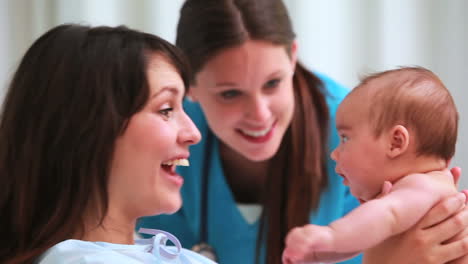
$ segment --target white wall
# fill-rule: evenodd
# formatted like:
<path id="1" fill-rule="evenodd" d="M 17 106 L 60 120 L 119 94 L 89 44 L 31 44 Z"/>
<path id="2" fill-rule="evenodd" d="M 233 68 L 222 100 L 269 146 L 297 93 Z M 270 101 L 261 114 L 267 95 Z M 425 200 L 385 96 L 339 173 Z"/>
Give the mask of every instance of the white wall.
<path id="1" fill-rule="evenodd" d="M 468 95 L 466 87 L 468 80 L 468 1 L 461 0 L 284 0 L 288 7 L 298 36 L 300 59 L 311 68 L 328 74 L 350 88 L 357 84 L 359 75 L 403 65 L 419 65 L 429 68 L 441 77 L 453 95 L 460 113 L 459 138 L 453 164 L 461 167 L 468 171 L 468 139 L 463 136 L 468 134 L 468 107 L 463 101 Z M 0 0 L 0 87 L 4 88 L 21 55 L 37 37 L 53 26 L 61 23 L 74 22 L 96 25 L 115 25 L 126 24 L 131 27 L 157 34 L 171 42 L 175 41 L 175 28 L 178 17 L 178 11 L 183 0 L 82 0 L 78 1 L 60 0 Z M 468 172 L 462 178 L 461 188 L 468 188 Z M 4 89 L 0 89 L 0 96 L 3 96 Z"/>
<path id="2" fill-rule="evenodd" d="M 462 0 L 355 0 L 351 1 L 341 0 L 313 1 L 307 0 L 290 0 L 286 2 L 293 15 L 293 20 L 298 36 L 300 56 L 303 62 L 311 68 L 324 72 L 351 88 L 357 85 L 360 75 L 404 65 L 419 65 L 431 69 L 442 79 L 454 97 L 460 116 L 457 149 L 452 164 L 468 171 L 468 138 L 463 135 L 468 135 L 468 105 L 464 102 L 468 96 L 468 15 L 468 1 Z M 468 188 L 468 172 L 461 179 L 461 188 Z"/>

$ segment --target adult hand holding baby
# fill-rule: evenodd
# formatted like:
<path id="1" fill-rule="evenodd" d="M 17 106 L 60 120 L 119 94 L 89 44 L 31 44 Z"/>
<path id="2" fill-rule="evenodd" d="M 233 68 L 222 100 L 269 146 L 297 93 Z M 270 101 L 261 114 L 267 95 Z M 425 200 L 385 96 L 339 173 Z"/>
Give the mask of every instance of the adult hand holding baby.
<path id="1" fill-rule="evenodd" d="M 406 232 L 391 238 L 385 243 L 385 247 L 380 247 L 369 253 L 364 254 L 363 264 L 380 263 L 384 264 L 397 262 L 403 264 L 421 263 L 432 264 L 448 263 L 455 264 L 468 263 L 468 257 L 464 256 L 468 247 L 468 233 L 464 230 L 467 225 L 468 217 L 468 207 L 465 206 L 468 194 L 468 190 L 462 190 L 461 193 L 449 197 L 441 201 L 428 212 L 416 225 Z M 461 175 L 461 168 L 455 167 L 450 170 L 456 185 Z"/>

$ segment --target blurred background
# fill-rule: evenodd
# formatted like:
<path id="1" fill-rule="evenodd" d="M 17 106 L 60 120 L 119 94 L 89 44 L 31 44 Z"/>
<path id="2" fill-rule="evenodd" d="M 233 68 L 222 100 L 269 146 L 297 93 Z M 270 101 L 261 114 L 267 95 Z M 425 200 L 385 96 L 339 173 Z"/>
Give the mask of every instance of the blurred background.
<path id="1" fill-rule="evenodd" d="M 360 76 L 369 73 L 394 68 L 398 66 L 419 65 L 428 68 L 436 73 L 451 91 L 460 113 L 460 118 L 457 151 L 451 165 L 462 167 L 465 171 L 459 188 L 468 188 L 468 138 L 468 105 L 465 101 L 468 96 L 468 1 L 462 0 L 284 0 L 289 10 L 299 43 L 299 59 L 311 69 L 325 73 L 350 88 L 357 84 Z M 72 22 L 90 25 L 123 25 L 156 34 L 174 43 L 176 25 L 183 0 L 80 0 L 76 1 L 62 0 L 0 0 L 0 99 L 3 99 L 7 84 L 21 57 L 36 38 L 55 25 Z"/>

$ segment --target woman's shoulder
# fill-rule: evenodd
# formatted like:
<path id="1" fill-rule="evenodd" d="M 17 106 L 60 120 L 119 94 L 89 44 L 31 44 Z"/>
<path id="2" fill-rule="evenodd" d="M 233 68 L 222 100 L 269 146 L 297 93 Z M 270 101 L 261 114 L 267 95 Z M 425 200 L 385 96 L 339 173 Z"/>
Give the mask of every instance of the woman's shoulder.
<path id="1" fill-rule="evenodd" d="M 127 256 L 124 252 L 128 250 L 133 245 L 122 245 L 121 249 L 109 247 L 110 243 L 93 242 L 70 239 L 71 240 L 66 240 L 55 245 L 45 252 L 39 259 L 38 264 L 52 264 L 67 263 L 71 264 L 76 263 L 84 264 L 89 263 L 115 263 L 136 264 L 141 262 L 131 257 Z"/>
<path id="2" fill-rule="evenodd" d="M 330 126 L 332 137 L 330 137 L 330 149 L 334 149 L 338 141 L 338 137 L 336 136 L 335 125 L 335 116 L 339 105 L 349 92 L 350 91 L 348 88 L 337 81 L 331 78 L 327 75 L 316 71 L 311 72 L 322 81 L 323 92 L 328 108 L 329 115 L 330 121 Z"/>
<path id="3" fill-rule="evenodd" d="M 89 263 L 98 264 L 102 263 L 131 264 L 154 263 L 205 264 L 217 264 L 206 257 L 192 251 L 182 248 L 177 241 L 178 247 L 163 245 L 153 238 L 151 239 L 142 239 L 137 243 L 132 245 L 122 244 L 118 244 L 103 242 L 92 242 L 72 239 L 61 242 L 52 247 L 43 254 L 37 261 L 38 264 L 57 264 L 61 263 L 74 264 L 85 264 Z M 164 256 L 162 253 L 156 253 L 161 251 L 170 252 L 171 257 Z M 164 232 L 164 237 L 171 235 L 166 232 L 157 230 L 159 233 Z"/>
<path id="4" fill-rule="evenodd" d="M 181 254 L 181 259 L 183 263 L 200 264 L 215 264 L 217 263 L 211 260 L 193 251 L 183 248 L 182 247 Z"/>
<path id="5" fill-rule="evenodd" d="M 126 245 L 101 242 L 91 242 L 79 240 L 67 240 L 55 245 L 40 257 L 38 264 L 60 264 L 64 263 L 71 264 L 84 264 L 91 263 L 95 264 L 106 263 L 138 264 L 147 263 L 155 263 L 157 258 L 150 252 L 151 247 L 143 245 Z M 179 254 L 179 263 L 204 264 L 214 264 L 216 263 L 199 254 L 189 250 L 182 248 Z"/>
<path id="6" fill-rule="evenodd" d="M 313 73 L 322 81 L 326 95 L 326 98 L 329 105 L 336 105 L 340 103 L 349 92 L 351 90 L 345 86 L 344 85 L 325 74 L 320 72 L 314 71 Z"/>

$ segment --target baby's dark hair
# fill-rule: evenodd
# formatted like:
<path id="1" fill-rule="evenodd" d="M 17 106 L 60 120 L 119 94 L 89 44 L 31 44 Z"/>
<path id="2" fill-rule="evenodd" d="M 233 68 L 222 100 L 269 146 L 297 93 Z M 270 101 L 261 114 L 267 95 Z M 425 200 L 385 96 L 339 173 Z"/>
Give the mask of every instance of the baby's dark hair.
<path id="1" fill-rule="evenodd" d="M 453 99 L 448 90 L 439 78 L 431 71 L 422 67 L 401 67 L 401 68 L 375 73 L 364 78 L 361 83 L 349 94 L 365 92 L 367 100 L 371 100 L 369 106 L 369 118 L 374 130 L 376 137 L 380 136 L 383 132 L 396 125 L 403 125 L 411 131 L 416 144 L 416 154 L 439 157 L 448 161 L 454 156 L 457 137 L 458 123 L 459 116 Z"/>

